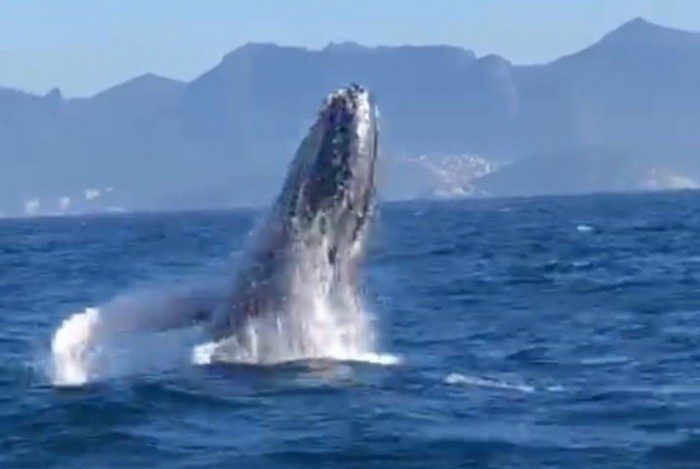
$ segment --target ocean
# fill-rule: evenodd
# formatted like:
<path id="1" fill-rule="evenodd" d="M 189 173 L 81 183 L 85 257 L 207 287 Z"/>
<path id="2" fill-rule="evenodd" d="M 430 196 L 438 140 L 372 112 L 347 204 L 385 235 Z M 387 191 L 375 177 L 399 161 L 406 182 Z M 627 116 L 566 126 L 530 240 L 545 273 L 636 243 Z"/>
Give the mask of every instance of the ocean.
<path id="1" fill-rule="evenodd" d="M 393 203 L 380 206 L 362 273 L 363 298 L 373 329 L 375 359 L 311 359 L 277 363 L 197 364 L 181 352 L 190 337 L 149 335 L 124 341 L 118 358 L 104 363 L 104 372 L 79 384 L 57 382 L 51 341 L 68 319 L 90 308 L 131 316 L 166 308 L 195 291 L 202 301 L 212 301 L 231 278 L 260 212 L 218 211 L 0 220 L 0 465 L 52 467 L 157 466 L 176 467 L 697 467 L 700 451 L 700 192 L 659 193 Z"/>

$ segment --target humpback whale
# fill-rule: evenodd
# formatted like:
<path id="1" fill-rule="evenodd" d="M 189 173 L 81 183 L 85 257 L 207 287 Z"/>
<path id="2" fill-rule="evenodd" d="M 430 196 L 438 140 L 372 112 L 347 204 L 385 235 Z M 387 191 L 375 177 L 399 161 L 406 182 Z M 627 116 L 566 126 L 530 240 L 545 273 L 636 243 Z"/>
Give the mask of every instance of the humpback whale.
<path id="1" fill-rule="evenodd" d="M 253 360 L 276 359 L 281 355 L 302 357 L 323 355 L 328 347 L 359 351 L 368 345 L 359 343 L 366 339 L 357 284 L 357 273 L 369 224 L 374 211 L 375 195 L 375 169 L 378 153 L 377 114 L 368 90 L 354 84 L 329 95 L 310 130 L 298 149 L 280 193 L 262 223 L 255 232 L 252 245 L 230 293 L 214 312 L 209 327 L 212 337 L 220 342 L 219 355 L 240 357 L 241 350 Z M 270 348 L 278 350 L 270 356 Z M 232 343 L 238 352 L 231 352 Z"/>
<path id="2" fill-rule="evenodd" d="M 358 289 L 358 270 L 369 225 L 374 210 L 378 128 L 376 113 L 369 92 L 356 84 L 329 94 L 309 132 L 300 145 L 279 195 L 254 233 L 246 256 L 233 283 L 222 290 L 196 288 L 173 293 L 150 292 L 144 296 L 127 294 L 98 307 L 91 307 L 64 320 L 52 338 L 50 370 L 53 382 L 58 385 L 73 385 L 107 377 L 170 366 L 185 358 L 196 363 L 229 362 L 266 363 L 319 358 L 384 360 L 372 353 L 372 337 L 368 314 L 363 310 Z"/>

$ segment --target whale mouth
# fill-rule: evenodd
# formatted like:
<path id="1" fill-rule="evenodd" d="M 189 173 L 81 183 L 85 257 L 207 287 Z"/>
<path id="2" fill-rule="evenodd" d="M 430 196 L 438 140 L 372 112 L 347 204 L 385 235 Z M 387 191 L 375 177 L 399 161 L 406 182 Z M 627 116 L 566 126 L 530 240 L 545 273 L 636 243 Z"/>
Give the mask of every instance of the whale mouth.
<path id="1" fill-rule="evenodd" d="M 316 121 L 300 145 L 279 195 L 256 230 L 233 285 L 216 288 L 202 294 L 200 290 L 176 293 L 159 292 L 136 296 L 127 295 L 69 317 L 53 335 L 49 374 L 55 385 L 77 385 L 118 376 L 180 366 L 184 363 L 204 364 L 222 362 L 265 364 L 322 359 L 390 364 L 396 362 L 395 357 L 375 353 L 373 318 L 358 292 L 358 272 L 374 207 L 378 133 L 375 109 L 367 89 L 354 85 L 329 94 Z"/>

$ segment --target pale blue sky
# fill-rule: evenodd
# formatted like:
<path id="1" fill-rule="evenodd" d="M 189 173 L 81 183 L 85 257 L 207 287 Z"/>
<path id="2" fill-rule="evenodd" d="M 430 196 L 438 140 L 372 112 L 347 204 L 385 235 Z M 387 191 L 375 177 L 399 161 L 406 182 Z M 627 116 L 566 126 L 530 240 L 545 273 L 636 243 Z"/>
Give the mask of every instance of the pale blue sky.
<path id="1" fill-rule="evenodd" d="M 700 30 L 700 0 L 298 0 L 0 0 L 0 85 L 42 93 L 58 85 L 66 96 L 85 96 L 142 73 L 151 72 L 188 81 L 215 65 L 225 53 L 248 41 L 260 41 L 320 48 L 330 41 L 353 40 L 367 45 L 428 44 L 452 44 L 472 49 L 479 55 L 498 53 L 516 63 L 540 63 L 582 48 L 625 21 L 640 16 L 657 23 L 683 29 Z"/>

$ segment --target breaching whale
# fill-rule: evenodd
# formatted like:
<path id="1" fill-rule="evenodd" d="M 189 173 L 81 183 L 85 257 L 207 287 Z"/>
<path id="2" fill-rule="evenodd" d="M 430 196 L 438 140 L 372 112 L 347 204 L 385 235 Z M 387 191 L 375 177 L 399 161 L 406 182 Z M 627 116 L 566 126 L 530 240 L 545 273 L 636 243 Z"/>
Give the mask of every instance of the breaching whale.
<path id="1" fill-rule="evenodd" d="M 376 112 L 368 91 L 356 85 L 329 94 L 309 132 L 298 149 L 280 193 L 253 234 L 249 248 L 231 286 L 216 288 L 127 294 L 97 307 L 90 307 L 65 319 L 52 337 L 50 371 L 53 382 L 58 385 L 74 385 L 110 377 L 173 366 L 186 358 L 197 363 L 226 362 L 268 363 L 315 358 L 385 360 L 372 353 L 372 337 L 368 314 L 363 310 L 359 293 L 357 274 L 370 221 L 374 212 L 378 130 Z"/>
<path id="2" fill-rule="evenodd" d="M 268 352 L 274 360 L 281 354 L 301 357 L 322 355 L 325 347 L 338 347 L 344 350 L 362 349 L 366 333 L 360 315 L 357 274 L 367 230 L 374 211 L 375 197 L 375 169 L 378 153 L 377 113 L 368 91 L 356 84 L 328 95 L 315 123 L 298 149 L 280 193 L 262 223 L 254 233 L 254 240 L 230 293 L 214 312 L 209 328 L 213 338 L 231 344 L 258 360 Z M 224 345 L 222 355 L 234 353 Z M 276 354 L 270 348 L 283 350 Z"/>

